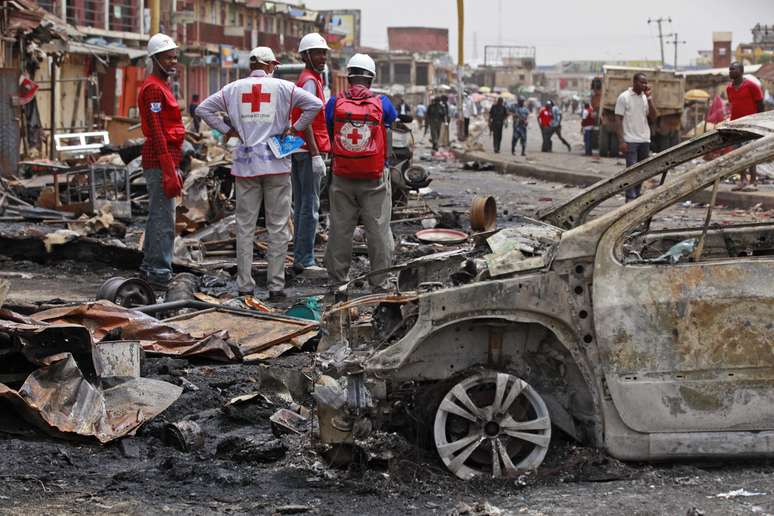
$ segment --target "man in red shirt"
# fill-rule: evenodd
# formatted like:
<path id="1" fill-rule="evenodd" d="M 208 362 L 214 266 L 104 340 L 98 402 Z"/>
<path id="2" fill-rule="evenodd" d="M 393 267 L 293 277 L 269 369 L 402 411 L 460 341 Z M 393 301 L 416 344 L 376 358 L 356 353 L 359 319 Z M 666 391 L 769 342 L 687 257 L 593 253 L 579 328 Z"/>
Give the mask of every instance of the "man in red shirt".
<path id="1" fill-rule="evenodd" d="M 182 191 L 182 179 L 179 169 L 185 132 L 179 106 L 167 80 L 176 73 L 177 57 L 177 45 L 168 35 L 156 34 L 147 43 L 148 56 L 152 63 L 152 72 L 142 84 L 138 97 L 138 104 L 145 143 L 142 149 L 142 165 L 149 199 L 148 215 L 143 243 L 143 261 L 140 268 L 142 277 L 156 289 L 165 290 L 172 276 L 172 263 L 175 232 L 175 199 Z"/>
<path id="2" fill-rule="evenodd" d="M 729 103 L 731 107 L 731 113 L 730 118 L 733 120 L 764 111 L 763 95 L 759 86 L 751 80 L 744 78 L 744 68 L 742 63 L 734 62 L 729 67 L 729 76 L 731 80 L 726 90 Z M 757 191 L 757 175 L 755 167 L 753 166 L 748 169 L 750 178 L 749 185 L 744 171 L 741 174 L 740 183 L 731 190 Z"/>
<path id="3" fill-rule="evenodd" d="M 552 144 L 551 140 L 553 132 L 551 125 L 553 118 L 552 109 L 553 103 L 549 100 L 540 110 L 538 114 L 538 120 L 543 139 L 541 150 L 543 152 L 552 152 Z"/>

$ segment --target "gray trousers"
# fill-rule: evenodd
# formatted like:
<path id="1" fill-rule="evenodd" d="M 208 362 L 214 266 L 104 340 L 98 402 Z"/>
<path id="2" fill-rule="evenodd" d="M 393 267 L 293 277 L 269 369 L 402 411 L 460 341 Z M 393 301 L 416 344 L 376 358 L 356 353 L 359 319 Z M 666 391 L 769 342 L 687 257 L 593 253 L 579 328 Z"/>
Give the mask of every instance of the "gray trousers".
<path id="1" fill-rule="evenodd" d="M 389 174 L 385 173 L 381 179 L 371 180 L 348 179 L 340 176 L 333 175 L 329 191 L 330 206 L 329 219 L 329 237 L 325 257 L 325 264 L 330 278 L 335 284 L 347 282 L 352 257 L 353 233 L 360 219 L 363 223 L 367 240 L 370 265 L 372 271 L 392 267 L 394 242 L 390 226 L 391 216 L 391 191 Z M 369 279 L 370 285 L 379 285 L 386 279 L 386 275 L 378 275 Z"/>
<path id="2" fill-rule="evenodd" d="M 268 235 L 267 266 L 267 287 L 271 292 L 284 289 L 284 269 L 288 246 L 291 236 L 289 228 L 289 219 L 291 211 L 291 184 L 290 173 L 270 175 L 247 178 L 236 178 L 236 208 L 237 286 L 240 292 L 252 292 L 256 286 L 252 274 L 252 267 L 256 225 L 259 212 L 263 202 Z"/>

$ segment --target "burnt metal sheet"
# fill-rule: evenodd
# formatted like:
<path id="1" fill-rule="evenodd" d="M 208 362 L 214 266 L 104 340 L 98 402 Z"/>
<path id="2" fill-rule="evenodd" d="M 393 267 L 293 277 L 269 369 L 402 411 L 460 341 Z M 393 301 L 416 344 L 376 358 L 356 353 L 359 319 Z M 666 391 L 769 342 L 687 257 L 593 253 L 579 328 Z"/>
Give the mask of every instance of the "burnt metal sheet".
<path id="1" fill-rule="evenodd" d="M 125 340 L 139 340 L 146 352 L 182 357 L 190 357 L 194 356 L 229 362 L 239 360 L 238 352 L 226 341 L 227 334 L 220 325 L 214 324 L 208 330 L 195 335 L 187 334 L 185 328 L 170 322 L 163 322 L 153 317 L 138 311 L 124 308 L 105 300 L 101 300 L 72 307 L 57 308 L 35 313 L 34 318 L 41 321 L 81 324 L 87 328 L 95 342 L 101 341 L 109 332 L 120 332 L 120 337 Z"/>
<path id="2" fill-rule="evenodd" d="M 131 433 L 144 423 L 168 408 L 182 394 L 182 388 L 166 382 L 144 378 L 137 378 L 103 391 L 86 380 L 72 356 L 67 353 L 61 360 L 32 372 L 18 392 L 0 382 L 0 400 L 6 400 L 21 417 L 52 436 L 62 438 L 94 437 L 103 444 Z"/>
<path id="3" fill-rule="evenodd" d="M 0 176 L 8 177 L 16 174 L 19 155 L 20 138 L 19 129 L 19 122 L 16 118 L 18 110 L 10 101 L 11 97 L 18 95 L 19 73 L 17 69 L 11 68 L 0 68 Z"/>
<path id="4" fill-rule="evenodd" d="M 252 314 L 233 311 L 223 308 L 213 308 L 164 320 L 168 323 L 172 323 L 178 328 L 193 335 L 205 334 L 218 329 L 226 331 L 229 340 L 237 346 L 242 356 L 246 359 L 251 359 L 250 355 L 256 354 L 277 345 L 289 342 L 295 338 L 317 330 L 318 324 L 312 321 L 287 317 L 271 316 L 267 314 Z"/>
<path id="5" fill-rule="evenodd" d="M 88 330 L 82 326 L 73 324 L 51 324 L 34 320 L 8 310 L 0 310 L 0 382 L 21 384 L 31 372 L 41 365 L 48 365 L 61 359 L 63 353 L 71 353 L 76 361 L 86 374 L 92 374 L 92 341 Z"/>

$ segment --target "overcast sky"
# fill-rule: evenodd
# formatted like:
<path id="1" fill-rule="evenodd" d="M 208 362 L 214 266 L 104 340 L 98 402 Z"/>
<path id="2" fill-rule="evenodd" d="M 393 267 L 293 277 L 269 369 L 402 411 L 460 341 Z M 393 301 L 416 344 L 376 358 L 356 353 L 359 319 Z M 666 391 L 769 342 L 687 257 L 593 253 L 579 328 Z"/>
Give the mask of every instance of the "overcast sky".
<path id="1" fill-rule="evenodd" d="M 664 33 L 678 32 L 679 40 L 687 42 L 678 46 L 678 61 L 682 65 L 695 58 L 698 50 L 712 49 L 712 31 L 732 31 L 734 45 L 752 40 L 750 29 L 758 22 L 774 25 L 774 0 L 649 0 L 644 2 L 615 0 L 554 0 L 543 2 L 527 2 L 516 0 L 467 0 L 465 10 L 465 62 L 472 62 L 476 56 L 483 62 L 483 49 L 485 44 L 501 44 L 535 46 L 538 65 L 546 65 L 565 60 L 596 59 L 600 60 L 659 59 L 660 55 L 656 23 L 647 24 L 648 18 L 671 17 L 672 23 L 663 24 Z M 387 48 L 386 26 L 418 26 L 447 27 L 450 31 L 450 50 L 456 58 L 457 27 L 456 0 L 305 0 L 310 9 L 359 8 L 362 12 L 362 45 Z M 664 45 L 667 63 L 673 63 L 674 45 Z"/>

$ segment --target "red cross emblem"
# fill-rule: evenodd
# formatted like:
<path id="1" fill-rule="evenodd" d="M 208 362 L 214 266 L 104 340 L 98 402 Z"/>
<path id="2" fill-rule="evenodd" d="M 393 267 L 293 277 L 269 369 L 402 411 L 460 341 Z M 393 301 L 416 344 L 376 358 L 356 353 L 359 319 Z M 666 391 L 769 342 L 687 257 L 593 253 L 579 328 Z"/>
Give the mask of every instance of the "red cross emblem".
<path id="1" fill-rule="evenodd" d="M 251 104 L 251 112 L 261 112 L 261 104 L 270 102 L 271 98 L 271 93 L 262 93 L 262 84 L 254 84 L 250 93 L 242 93 L 242 103 L 246 103 Z"/>
<path id="2" fill-rule="evenodd" d="M 354 146 L 357 146 L 360 139 L 361 139 L 362 135 L 358 132 L 356 128 L 354 128 L 346 137 L 351 141 Z"/>

